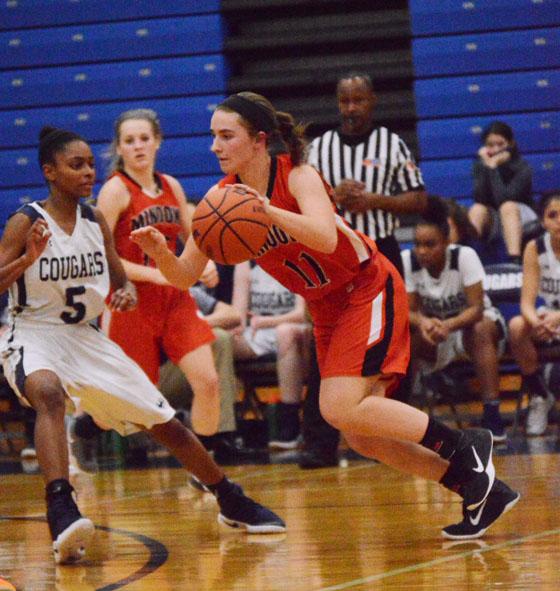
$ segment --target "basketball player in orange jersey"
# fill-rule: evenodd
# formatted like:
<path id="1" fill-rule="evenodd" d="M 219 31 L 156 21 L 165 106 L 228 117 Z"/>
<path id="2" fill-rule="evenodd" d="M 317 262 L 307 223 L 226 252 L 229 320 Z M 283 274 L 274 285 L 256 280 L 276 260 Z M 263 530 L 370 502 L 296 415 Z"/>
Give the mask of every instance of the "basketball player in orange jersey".
<path id="1" fill-rule="evenodd" d="M 143 369 L 154 384 L 158 383 L 162 352 L 183 371 L 194 392 L 191 417 L 194 430 L 200 436 L 211 436 L 217 431 L 219 419 L 219 384 L 210 345 L 214 338 L 212 330 L 206 321 L 199 316 L 196 304 L 188 291 L 181 291 L 171 285 L 138 246 L 130 240 L 130 232 L 134 229 L 150 225 L 157 227 L 165 236 L 169 248 L 175 250 L 178 238 L 186 239 L 190 232 L 190 217 L 184 192 L 176 178 L 155 171 L 156 156 L 162 140 L 161 127 L 156 113 L 148 109 L 137 109 L 122 113 L 115 122 L 115 135 L 110 150 L 113 157 L 111 178 L 102 186 L 98 199 L 98 206 L 104 215 L 114 236 L 116 248 L 129 279 L 134 282 L 138 295 L 138 306 L 134 311 L 125 313 L 107 309 L 103 317 L 103 328 L 110 338 L 119 344 Z M 201 279 L 212 288 L 217 281 L 216 266 L 212 263 L 206 269 Z"/>
<path id="2" fill-rule="evenodd" d="M 444 528 L 445 537 L 464 539 L 480 537 L 492 523 L 512 505 L 496 498 L 495 490 L 501 483 L 496 479 L 492 458 L 492 434 L 484 429 L 457 430 L 450 428 L 415 408 L 390 398 L 409 362 L 409 331 L 406 292 L 398 271 L 377 250 L 375 243 L 350 227 L 335 213 L 331 189 L 314 168 L 303 163 L 304 143 L 290 115 L 279 112 L 261 95 L 244 92 L 231 96 L 218 106 L 212 118 L 213 149 L 226 176 L 218 186 L 238 184 L 261 199 L 272 222 L 268 239 L 256 260 L 268 272 L 288 288 L 306 298 L 313 319 L 319 365 L 321 372 L 320 409 L 326 420 L 342 431 L 349 445 L 363 455 L 377 459 L 404 472 L 437 481 L 463 497 L 463 522 Z M 152 226 L 133 231 L 132 238 L 154 260 L 165 277 L 179 287 L 186 288 L 194 282 L 207 264 L 207 259 L 190 237 L 180 258 L 168 249 L 164 236 Z M 275 156 L 267 148 L 283 140 L 288 153 Z"/>

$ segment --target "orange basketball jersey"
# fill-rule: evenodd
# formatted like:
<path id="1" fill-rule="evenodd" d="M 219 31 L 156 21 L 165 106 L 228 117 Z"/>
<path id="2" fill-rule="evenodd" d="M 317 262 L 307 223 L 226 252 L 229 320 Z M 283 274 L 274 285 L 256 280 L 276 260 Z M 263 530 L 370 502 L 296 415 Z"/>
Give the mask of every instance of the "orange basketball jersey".
<path id="1" fill-rule="evenodd" d="M 330 254 L 319 252 L 299 243 L 278 226 L 273 225 L 268 235 L 267 241 L 258 256 L 257 263 L 290 290 L 301 295 L 308 301 L 316 300 L 348 283 L 357 276 L 363 266 L 367 264 L 376 265 L 378 273 L 374 273 L 377 283 L 382 286 L 387 276 L 386 268 L 378 263 L 377 250 L 375 243 L 364 235 L 352 229 L 342 217 L 335 213 L 338 238 L 336 250 Z M 268 196 L 272 205 L 291 212 L 301 213 L 298 203 L 288 189 L 288 178 L 293 166 L 289 155 L 283 154 L 272 159 Z M 220 187 L 239 181 L 233 174 L 220 181 Z M 332 188 L 323 180 L 328 193 L 332 196 Z"/>
<path id="2" fill-rule="evenodd" d="M 117 222 L 114 233 L 116 249 L 120 257 L 134 263 L 150 266 L 154 266 L 153 262 L 145 255 L 140 247 L 130 240 L 130 234 L 133 230 L 150 225 L 156 227 L 166 237 L 169 248 L 175 253 L 177 246 L 177 238 L 182 229 L 178 204 L 177 200 L 170 185 L 163 175 L 156 173 L 156 178 L 162 189 L 161 194 L 153 198 L 144 193 L 141 186 L 127 175 L 121 172 L 114 173 L 125 183 L 130 195 L 130 201 L 128 207 L 120 216 Z"/>

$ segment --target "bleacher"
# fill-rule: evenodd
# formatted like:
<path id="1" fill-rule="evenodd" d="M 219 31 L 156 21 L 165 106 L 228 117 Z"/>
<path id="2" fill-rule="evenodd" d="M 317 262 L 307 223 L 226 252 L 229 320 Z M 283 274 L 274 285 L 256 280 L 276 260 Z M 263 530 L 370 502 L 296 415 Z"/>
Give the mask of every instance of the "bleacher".
<path id="1" fill-rule="evenodd" d="M 537 194 L 560 187 L 560 4 L 557 0 L 440 0 L 436 2 L 409 0 L 412 34 L 412 58 L 414 66 L 418 145 L 421 169 L 429 192 L 456 199 L 467 207 L 472 204 L 472 163 L 480 146 L 483 129 L 492 121 L 501 120 L 512 127 L 521 153 L 533 168 L 533 191 Z M 508 277 L 507 265 L 500 265 L 506 249 L 492 244 L 481 255 L 490 280 Z M 518 368 L 507 353 L 500 362 L 501 392 L 519 389 Z M 519 312 L 519 276 L 516 289 L 506 291 L 506 297 L 499 297 L 500 290 L 489 289 L 507 320 Z M 472 375 L 472 364 L 458 362 L 448 370 L 458 369 L 458 383 Z M 521 400 L 519 399 L 513 424 L 517 426 Z M 515 269 L 509 275 L 521 275 Z"/>
<path id="2" fill-rule="evenodd" d="M 202 3 L 198 0 L 169 0 L 159 3 L 148 0 L 95 0 L 95 14 L 92 14 L 92 4 L 71 0 L 9 0 L 0 8 L 0 30 L 10 30 L 36 28 L 58 25 L 70 25 L 100 22 L 106 23 L 129 20 L 134 21 L 148 18 L 184 16 L 203 13 L 214 14 L 218 13 L 220 9 L 220 0 L 206 0 Z"/>
<path id="3" fill-rule="evenodd" d="M 210 0 L 204 3 L 188 0 L 153 3 L 141 0 L 131 3 L 125 0 L 98 1 L 93 11 L 84 4 L 63 0 L 28 1 L 13 0 L 0 7 L 0 123 L 3 132 L 0 137 L 0 225 L 4 225 L 7 215 L 24 201 L 45 197 L 45 187 L 36 156 L 38 132 L 43 125 L 50 124 L 75 130 L 90 141 L 98 164 L 98 187 L 104 179 L 106 167 L 103 155 L 112 138 L 114 120 L 124 110 L 141 107 L 152 108 L 158 112 L 163 127 L 164 137 L 159 163 L 161 170 L 178 177 L 190 198 L 199 199 L 219 177 L 219 166 L 210 151 L 209 122 L 214 106 L 225 97 L 228 71 L 223 54 L 225 29 L 218 0 Z"/>
<path id="4" fill-rule="evenodd" d="M 376 120 L 400 134 L 410 146 L 415 147 L 414 118 L 414 100 L 412 91 L 413 71 L 410 50 L 410 24 L 406 0 L 379 1 L 363 0 L 229 0 L 222 0 L 222 10 L 228 26 L 228 36 L 223 48 L 231 69 L 228 91 L 252 90 L 266 95 L 279 110 L 290 112 L 299 120 L 309 125 L 308 136 L 313 137 L 338 124 L 339 120 L 334 90 L 339 76 L 351 70 L 366 71 L 372 76 L 379 100 L 375 112 Z"/>
<path id="5" fill-rule="evenodd" d="M 534 190 L 536 194 L 560 187 L 560 2 L 556 0 L 479 0 L 472 2 L 445 0 L 430 2 L 411 0 L 410 7 L 413 39 L 412 49 L 415 72 L 415 92 L 421 167 L 429 191 L 447 197 L 454 197 L 469 205 L 471 201 L 472 189 L 471 166 L 480 144 L 481 133 L 486 125 L 495 120 L 503 121 L 512 127 L 522 154 L 532 166 L 534 175 Z"/>

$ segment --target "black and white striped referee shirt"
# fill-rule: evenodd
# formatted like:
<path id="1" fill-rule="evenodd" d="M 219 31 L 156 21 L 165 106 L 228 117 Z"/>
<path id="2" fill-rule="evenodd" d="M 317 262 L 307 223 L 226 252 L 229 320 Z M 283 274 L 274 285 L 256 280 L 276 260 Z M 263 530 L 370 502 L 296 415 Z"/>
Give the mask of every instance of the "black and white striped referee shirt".
<path id="1" fill-rule="evenodd" d="M 367 192 L 388 196 L 424 189 L 422 176 L 409 149 L 401 138 L 384 127 L 375 128 L 367 137 L 360 136 L 350 143 L 347 135 L 344 140 L 338 130 L 330 130 L 313 140 L 310 146 L 308 162 L 320 171 L 329 184 L 335 187 L 344 179 L 351 179 L 365 183 Z M 344 216 L 354 228 L 374 239 L 381 239 L 392 235 L 399 224 L 399 220 L 393 213 L 377 209 L 361 213 L 352 213 L 342 210 Z"/>

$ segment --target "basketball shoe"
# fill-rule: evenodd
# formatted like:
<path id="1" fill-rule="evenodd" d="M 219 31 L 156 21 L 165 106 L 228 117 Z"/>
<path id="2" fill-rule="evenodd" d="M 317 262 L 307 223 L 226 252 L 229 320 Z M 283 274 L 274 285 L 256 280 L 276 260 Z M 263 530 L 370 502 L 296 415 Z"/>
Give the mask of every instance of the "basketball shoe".
<path id="1" fill-rule="evenodd" d="M 449 539 L 460 540 L 467 540 L 481 537 L 494 522 L 501 516 L 511 509 L 520 500 L 520 494 L 514 491 L 501 481 L 496 479 L 489 494 L 482 504 L 473 510 L 469 510 L 463 501 L 463 520 L 459 523 L 448 526 L 442 529 L 442 536 Z"/>
<path id="2" fill-rule="evenodd" d="M 94 526 L 91 520 L 82 517 L 73 497 L 74 488 L 67 481 L 61 479 L 49 483 L 47 490 L 47 519 L 53 543 L 53 551 L 56 564 L 66 564 L 76 562 L 85 555 L 86 548 L 94 533 Z"/>
<path id="3" fill-rule="evenodd" d="M 530 398 L 529 403 L 528 412 L 526 420 L 526 434 L 529 436 L 539 436 L 544 434 L 548 426 L 548 418 L 549 412 L 554 405 L 555 401 L 555 397 L 547 393 L 545 397 L 538 395 L 534 395 Z"/>
<path id="4" fill-rule="evenodd" d="M 239 485 L 233 483 L 223 495 L 217 495 L 217 499 L 220 509 L 220 513 L 218 517 L 218 521 L 233 528 L 239 528 L 244 529 L 250 534 L 280 533 L 285 531 L 286 527 L 284 521 L 272 511 L 247 497 Z"/>
<path id="5" fill-rule="evenodd" d="M 467 510 L 474 510 L 487 498 L 495 479 L 495 470 L 492 459 L 493 439 L 492 432 L 486 429 L 466 429 L 462 433 L 455 452 L 450 459 L 451 466 L 462 482 L 462 494 Z"/>

